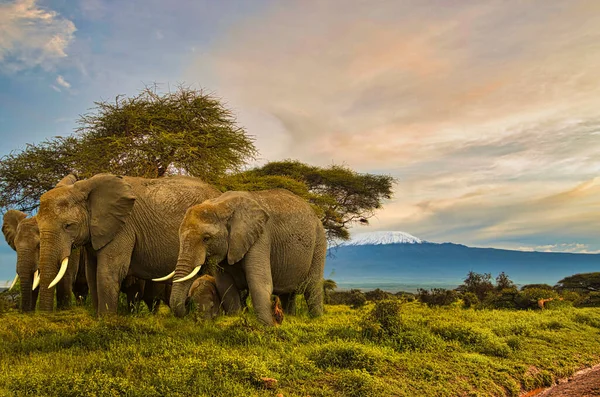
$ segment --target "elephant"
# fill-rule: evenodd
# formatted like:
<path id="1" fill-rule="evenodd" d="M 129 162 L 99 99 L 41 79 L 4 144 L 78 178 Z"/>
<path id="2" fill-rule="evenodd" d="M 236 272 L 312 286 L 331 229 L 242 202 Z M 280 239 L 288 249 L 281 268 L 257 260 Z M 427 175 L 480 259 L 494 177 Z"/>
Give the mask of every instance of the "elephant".
<path id="1" fill-rule="evenodd" d="M 186 302 L 188 308 L 193 301 L 197 313 L 198 311 L 200 317 L 206 320 L 213 319 L 221 313 L 221 301 L 217 289 L 216 281 L 214 277 L 206 274 L 195 279 L 190 288 Z M 272 299 L 272 306 L 273 316 L 276 324 L 282 324 L 284 316 L 279 297 L 275 295 Z M 243 294 L 242 299 L 243 302 Z"/>
<path id="2" fill-rule="evenodd" d="M 121 284 L 120 291 L 126 293 L 128 309 L 133 312 L 137 306 L 138 302 L 144 301 L 150 311 L 156 313 L 160 305 L 161 301 L 166 303 L 168 306 L 170 296 L 171 288 L 170 284 L 159 283 L 148 280 L 139 279 L 131 275 L 127 275 Z"/>
<path id="3" fill-rule="evenodd" d="M 302 198 L 284 189 L 258 191 L 230 191 L 188 209 L 179 229 L 180 242 L 178 258 L 174 276 L 170 304 L 171 309 L 177 317 L 185 316 L 185 301 L 195 276 L 207 260 L 216 260 L 218 264 L 215 276 L 217 289 L 226 313 L 235 313 L 241 309 L 240 291 L 247 288 L 259 320 L 266 325 L 274 325 L 270 295 L 285 295 L 287 304 L 296 292 L 303 294 L 307 302 L 310 316 L 320 316 L 323 310 L 323 298 L 322 283 L 327 244 L 323 225 L 311 206 Z"/>
<path id="4" fill-rule="evenodd" d="M 217 189 L 197 178 L 186 176 L 168 176 L 154 179 L 103 174 L 98 174 L 86 180 L 75 181 L 71 176 L 64 177 L 63 184 L 42 194 L 37 216 L 40 233 L 40 310 L 53 311 L 54 285 L 63 277 L 68 264 L 69 248 L 85 246 L 86 256 L 86 274 L 94 311 L 97 315 L 116 314 L 121 283 L 128 274 L 146 280 L 164 275 L 175 268 L 177 262 L 179 241 L 178 229 L 187 209 L 206 200 L 221 195 Z"/>
<path id="5" fill-rule="evenodd" d="M 39 291 L 37 285 L 39 281 L 38 272 L 40 244 L 40 236 L 36 216 L 27 218 L 27 214 L 17 210 L 8 210 L 4 215 L 2 229 L 5 238 L 10 247 L 17 252 L 16 279 L 20 278 L 21 288 L 21 311 L 34 311 Z M 59 308 L 66 308 L 70 306 L 72 290 L 77 296 L 87 295 L 87 283 L 85 277 L 85 270 L 83 266 L 79 266 L 81 254 L 80 249 L 73 249 L 70 254 L 69 265 L 64 278 L 57 285 L 57 303 Z"/>
<path id="6" fill-rule="evenodd" d="M 217 290 L 215 278 L 209 275 L 204 275 L 194 280 L 190 288 L 186 301 L 186 305 L 189 305 L 192 301 L 196 310 L 200 315 L 201 318 L 207 319 L 211 319 L 219 315 L 221 308 L 221 301 Z"/>

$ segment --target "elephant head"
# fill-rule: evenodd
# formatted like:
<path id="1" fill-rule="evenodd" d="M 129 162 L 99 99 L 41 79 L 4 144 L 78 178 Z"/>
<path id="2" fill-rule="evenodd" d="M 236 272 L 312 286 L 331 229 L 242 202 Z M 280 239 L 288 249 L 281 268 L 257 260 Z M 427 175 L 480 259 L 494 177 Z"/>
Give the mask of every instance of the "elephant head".
<path id="1" fill-rule="evenodd" d="M 220 298 L 217 290 L 215 278 L 209 275 L 203 275 L 194 281 L 188 293 L 188 301 L 193 302 L 200 317 L 207 319 L 211 319 L 217 316 L 220 311 Z"/>
<path id="2" fill-rule="evenodd" d="M 40 208 L 37 216 L 40 235 L 40 264 L 41 288 L 40 309 L 45 310 L 53 310 L 54 285 L 60 281 L 67 269 L 69 256 L 72 248 L 88 244 L 96 251 L 107 245 L 122 228 L 134 205 L 135 198 L 130 185 L 120 177 L 108 174 L 99 174 L 89 179 L 78 181 L 71 175 L 65 177 L 58 186 L 42 195 L 40 199 Z"/>
<path id="3" fill-rule="evenodd" d="M 188 209 L 179 229 L 180 246 L 178 260 L 175 272 L 171 274 L 174 278 L 170 302 L 170 306 L 176 316 L 180 317 L 186 314 L 185 302 L 192 283 L 192 278 L 200 271 L 200 267 L 209 259 L 215 260 L 219 263 L 226 261 L 230 266 L 241 260 L 261 234 L 269 217 L 266 211 L 249 195 L 237 192 L 228 192 L 215 199 L 211 199 Z"/>
<path id="4" fill-rule="evenodd" d="M 14 210 L 9 210 L 4 214 L 2 230 L 6 240 L 10 247 L 17 252 L 17 261 L 15 282 L 19 277 L 21 288 L 21 310 L 26 311 L 30 311 L 34 309 L 37 298 L 37 290 L 35 293 L 39 279 L 37 275 L 40 243 L 38 225 L 35 217 L 27 218 L 26 214 L 20 211 Z"/>

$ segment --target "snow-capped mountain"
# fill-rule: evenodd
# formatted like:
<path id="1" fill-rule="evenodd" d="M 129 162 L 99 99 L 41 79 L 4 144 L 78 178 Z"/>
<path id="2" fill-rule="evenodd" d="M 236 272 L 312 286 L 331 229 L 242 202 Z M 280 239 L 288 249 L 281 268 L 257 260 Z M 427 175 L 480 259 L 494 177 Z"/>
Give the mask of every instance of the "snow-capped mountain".
<path id="1" fill-rule="evenodd" d="M 501 272 L 505 272 L 516 284 L 546 283 L 552 285 L 561 279 L 572 274 L 598 271 L 600 264 L 600 254 L 583 254 L 530 252 L 485 248 L 475 248 L 453 243 L 432 243 L 400 231 L 358 233 L 350 240 L 331 247 L 326 259 L 324 277 L 334 279 L 340 288 L 380 288 L 390 290 L 414 291 L 418 288 L 454 288 L 462 283 L 468 272 L 472 270 L 478 273 L 492 273 L 494 278 Z"/>
<path id="2" fill-rule="evenodd" d="M 341 245 L 351 246 L 362 245 L 374 245 L 397 244 L 421 244 L 427 242 L 408 233 L 400 231 L 374 231 L 376 232 L 361 233 L 357 234 L 351 238 L 351 240 L 341 243 Z"/>

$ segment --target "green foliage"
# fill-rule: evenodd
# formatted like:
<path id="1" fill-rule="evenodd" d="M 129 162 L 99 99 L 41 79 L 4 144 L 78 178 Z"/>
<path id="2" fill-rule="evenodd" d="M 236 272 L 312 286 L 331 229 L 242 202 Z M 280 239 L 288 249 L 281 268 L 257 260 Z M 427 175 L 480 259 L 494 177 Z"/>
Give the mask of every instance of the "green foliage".
<path id="1" fill-rule="evenodd" d="M 466 292 L 461 295 L 461 297 L 463 301 L 463 306 L 466 308 L 476 307 L 479 303 L 479 300 L 477 296 L 472 292 Z"/>
<path id="2" fill-rule="evenodd" d="M 161 94 L 147 87 L 137 95 L 128 98 L 118 96 L 114 102 L 98 101 L 91 112 L 80 117 L 79 126 L 73 136 L 52 138 L 37 145 L 28 145 L 22 152 L 13 152 L 0 159 L 0 208 L 15 208 L 30 211 L 37 207 L 41 194 L 55 186 L 58 181 L 71 172 L 83 179 L 102 172 L 133 176 L 156 177 L 173 174 L 185 174 L 199 177 L 208 182 L 213 182 L 226 173 L 237 171 L 257 154 L 252 138 L 236 122 L 231 112 L 223 106 L 219 100 L 198 90 L 183 87 Z"/>
<path id="3" fill-rule="evenodd" d="M 417 295 L 419 300 L 424 303 L 431 307 L 434 306 L 444 306 L 452 304 L 458 300 L 458 296 L 457 292 L 453 290 L 449 290 L 441 288 L 434 288 L 430 290 L 418 289 Z"/>
<path id="4" fill-rule="evenodd" d="M 383 200 L 392 198 L 392 185 L 395 180 L 390 176 L 384 175 L 362 174 L 340 165 L 333 165 L 329 167 L 322 167 L 312 166 L 293 160 L 271 162 L 261 167 L 238 174 L 227 175 L 216 184 L 223 190 L 258 190 L 276 188 L 285 188 L 307 199 L 313 206 L 320 217 L 327 232 L 328 240 L 349 239 L 348 227 L 354 224 L 366 225 L 376 209 L 381 208 Z"/>
<path id="5" fill-rule="evenodd" d="M 541 299 L 556 299 L 559 297 L 557 292 L 553 290 L 549 290 L 542 288 L 528 288 L 520 293 L 516 299 L 516 304 L 518 308 L 527 309 L 539 309 L 538 302 Z"/>
<path id="6" fill-rule="evenodd" d="M 367 301 L 366 297 L 364 293 L 358 289 L 352 289 L 348 291 L 333 291 L 329 293 L 329 300 L 331 304 L 345 304 L 355 309 L 361 307 L 365 305 Z"/>
<path id="7" fill-rule="evenodd" d="M 494 290 L 494 286 L 491 282 L 492 278 L 490 273 L 479 274 L 470 270 L 463 284 L 460 288 L 460 292 L 471 292 L 475 294 L 479 300 L 479 301 L 483 301 L 488 293 Z"/>
<path id="8" fill-rule="evenodd" d="M 568 290 L 582 292 L 600 292 L 600 272 L 593 273 L 587 273 L 577 274 L 567 277 L 563 279 L 558 282 L 556 287 L 560 290 Z"/>
<path id="9" fill-rule="evenodd" d="M 520 288 L 522 292 L 523 291 L 527 289 L 533 288 L 542 289 L 552 290 L 555 289 L 551 286 L 547 284 L 526 284 L 528 285 L 524 285 Z"/>
<path id="10" fill-rule="evenodd" d="M 362 319 L 361 324 L 362 332 L 365 337 L 375 340 L 380 340 L 390 336 L 396 336 L 400 334 L 402 330 L 402 319 L 401 314 L 402 302 L 398 300 L 382 300 L 375 303 L 375 305 L 367 315 Z"/>
<path id="11" fill-rule="evenodd" d="M 516 289 L 516 287 L 514 283 L 509 279 L 508 275 L 505 274 L 505 272 L 501 272 L 496 278 L 496 287 L 495 287 L 497 291 L 508 290 Z"/>
<path id="12" fill-rule="evenodd" d="M 64 176 L 77 169 L 77 165 L 82 158 L 80 156 L 78 140 L 73 137 L 56 137 L 36 145 L 28 143 L 23 151 L 14 151 L 0 158 L 0 208 L 4 209 L 15 208 L 27 212 L 34 210 L 39 204 L 39 197 L 48 190 L 54 187 Z"/>
<path id="13" fill-rule="evenodd" d="M 596 309 L 567 307 L 559 311 L 467 310 L 457 307 L 430 308 L 417 302 L 407 303 L 400 300 L 384 300 L 358 311 L 342 306 L 328 306 L 323 317 L 312 319 L 305 315 L 287 317 L 280 327 L 264 328 L 252 315 L 220 316 L 215 321 L 197 322 L 192 318 L 176 319 L 165 306 L 155 316 L 147 313 L 98 320 L 83 308 L 53 313 L 20 314 L 12 308 L 3 315 L 0 327 L 0 395 L 74 396 L 79 395 L 178 396 L 201 395 L 224 396 L 272 396 L 280 393 L 286 396 L 335 396 L 358 395 L 381 396 L 454 396 L 458 395 L 517 396 L 523 391 L 545 386 L 582 368 L 598 362 L 600 315 Z M 363 325 L 372 322 L 391 332 L 381 333 L 381 339 L 363 332 Z M 265 378 L 277 379 L 277 385 L 269 386 Z"/>
<path id="14" fill-rule="evenodd" d="M 377 288 L 377 289 L 365 292 L 366 299 L 369 301 L 373 302 L 377 302 L 383 300 L 387 300 L 396 298 L 397 297 L 393 294 L 389 292 L 381 290 L 382 289 Z"/>

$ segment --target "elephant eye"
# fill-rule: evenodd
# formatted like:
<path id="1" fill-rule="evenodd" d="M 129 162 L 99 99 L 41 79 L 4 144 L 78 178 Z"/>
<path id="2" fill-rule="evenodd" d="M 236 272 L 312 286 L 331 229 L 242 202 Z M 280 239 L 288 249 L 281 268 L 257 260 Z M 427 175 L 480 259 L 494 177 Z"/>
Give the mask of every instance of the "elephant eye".
<path id="1" fill-rule="evenodd" d="M 202 238 L 203 242 L 208 242 L 210 239 L 210 235 L 204 235 Z"/>
<path id="2" fill-rule="evenodd" d="M 74 223 L 65 223 L 64 228 L 68 230 L 72 229 L 72 228 L 74 225 Z"/>

